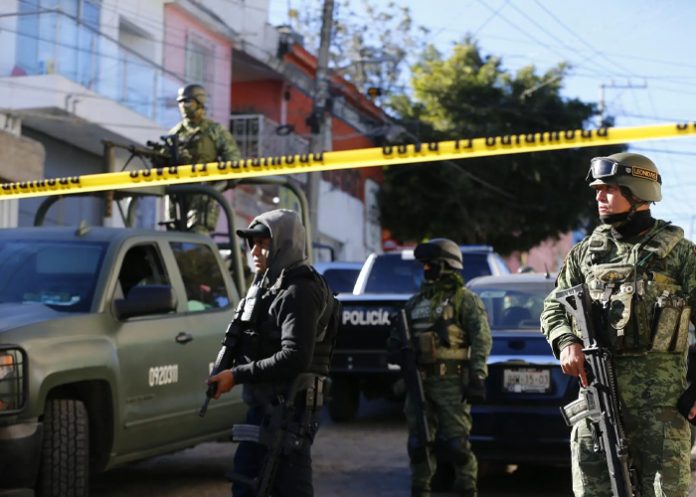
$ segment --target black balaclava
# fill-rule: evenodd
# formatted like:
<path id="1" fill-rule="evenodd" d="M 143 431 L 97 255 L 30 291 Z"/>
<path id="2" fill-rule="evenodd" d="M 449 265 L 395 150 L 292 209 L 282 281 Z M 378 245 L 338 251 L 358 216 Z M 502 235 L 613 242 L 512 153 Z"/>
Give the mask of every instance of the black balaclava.
<path id="1" fill-rule="evenodd" d="M 611 225 L 614 236 L 619 239 L 625 238 L 629 238 L 653 226 L 655 221 L 651 214 L 650 210 L 637 211 L 638 207 L 648 203 L 634 196 L 630 189 L 624 186 L 619 186 L 623 195 L 629 202 L 631 206 L 627 212 L 604 216 L 600 216 L 600 221 L 604 224 Z"/>
<path id="2" fill-rule="evenodd" d="M 428 261 L 429 268 L 424 268 L 424 277 L 426 281 L 431 282 L 435 282 L 440 278 L 444 271 L 445 267 L 445 261 L 436 260 L 436 261 Z"/>

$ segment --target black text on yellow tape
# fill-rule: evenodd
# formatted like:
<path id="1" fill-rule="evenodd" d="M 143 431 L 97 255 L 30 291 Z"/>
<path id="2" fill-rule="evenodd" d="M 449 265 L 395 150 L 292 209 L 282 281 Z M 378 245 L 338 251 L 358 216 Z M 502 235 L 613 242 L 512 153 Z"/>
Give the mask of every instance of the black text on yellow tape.
<path id="1" fill-rule="evenodd" d="M 176 166 L 10 183 L 0 184 L 0 199 L 80 193 L 161 185 L 201 182 L 340 169 L 408 164 L 509 154 L 544 151 L 625 143 L 644 140 L 653 140 L 696 135 L 696 122 L 636 127 L 553 131 L 473 138 L 466 138 L 448 141 L 401 145 L 311 154 L 257 158 L 237 161 Z"/>

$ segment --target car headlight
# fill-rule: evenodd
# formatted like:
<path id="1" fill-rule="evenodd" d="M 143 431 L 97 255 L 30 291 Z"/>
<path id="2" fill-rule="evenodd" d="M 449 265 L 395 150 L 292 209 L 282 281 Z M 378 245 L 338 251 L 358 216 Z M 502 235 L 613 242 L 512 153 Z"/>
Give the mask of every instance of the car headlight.
<path id="1" fill-rule="evenodd" d="M 19 411 L 24 405 L 26 397 L 25 353 L 20 348 L 0 347 L 0 414 Z"/>

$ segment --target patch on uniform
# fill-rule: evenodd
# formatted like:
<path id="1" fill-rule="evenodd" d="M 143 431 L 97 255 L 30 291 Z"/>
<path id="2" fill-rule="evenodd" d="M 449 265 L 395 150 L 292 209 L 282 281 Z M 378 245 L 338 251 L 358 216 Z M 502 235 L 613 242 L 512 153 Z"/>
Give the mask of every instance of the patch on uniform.
<path id="1" fill-rule="evenodd" d="M 658 172 L 634 166 L 631 170 L 633 176 L 657 182 L 658 180 Z"/>

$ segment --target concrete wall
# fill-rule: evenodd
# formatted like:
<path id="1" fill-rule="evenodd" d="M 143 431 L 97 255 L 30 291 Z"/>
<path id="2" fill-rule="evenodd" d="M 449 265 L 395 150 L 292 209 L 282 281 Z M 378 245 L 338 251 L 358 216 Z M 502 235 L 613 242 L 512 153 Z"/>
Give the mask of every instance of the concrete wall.
<path id="1" fill-rule="evenodd" d="M 46 154 L 51 160 L 46 162 L 45 169 L 45 178 L 62 177 L 82 174 L 86 171 L 97 171 L 102 169 L 102 157 L 87 152 L 65 142 L 59 141 L 49 136 L 25 127 L 22 131 L 24 136 L 42 143 L 46 150 Z M 102 224 L 102 202 L 93 198 L 77 196 L 67 196 L 53 205 L 48 214 L 45 225 L 78 225 L 81 220 L 85 220 L 90 225 L 97 226 Z M 19 199 L 19 226 L 33 226 L 34 216 L 38 207 L 46 197 Z"/>

